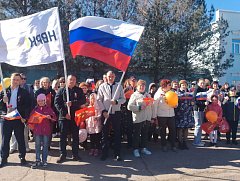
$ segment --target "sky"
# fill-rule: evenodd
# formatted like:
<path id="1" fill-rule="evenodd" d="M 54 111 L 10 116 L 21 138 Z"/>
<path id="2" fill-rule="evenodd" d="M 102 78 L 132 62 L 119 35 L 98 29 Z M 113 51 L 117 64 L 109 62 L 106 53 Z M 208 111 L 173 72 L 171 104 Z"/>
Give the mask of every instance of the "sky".
<path id="1" fill-rule="evenodd" d="M 240 11 L 240 0 L 205 0 L 206 4 L 207 4 L 207 8 L 210 9 L 211 5 L 213 5 L 215 9 L 215 10 L 220 9 L 225 10 Z"/>

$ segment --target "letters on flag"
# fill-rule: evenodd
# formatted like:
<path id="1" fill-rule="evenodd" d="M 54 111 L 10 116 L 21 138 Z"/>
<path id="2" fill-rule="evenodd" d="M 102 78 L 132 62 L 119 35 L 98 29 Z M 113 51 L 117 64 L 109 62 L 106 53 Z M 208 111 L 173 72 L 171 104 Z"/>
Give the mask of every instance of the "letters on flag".
<path id="1" fill-rule="evenodd" d="M 75 112 L 75 121 L 78 127 L 80 124 L 80 123 L 90 117 L 95 115 L 95 111 L 94 107 L 87 107 L 85 108 L 79 109 L 79 110 Z"/>
<path id="2" fill-rule="evenodd" d="M 14 120 L 18 120 L 22 118 L 17 109 L 14 110 L 6 115 L 3 116 L 4 119 L 9 121 Z"/>
<path id="3" fill-rule="evenodd" d="M 70 23 L 69 27 L 69 31 L 70 47 L 74 59 L 78 55 L 94 58 L 110 65 L 120 70 L 126 71 L 131 58 L 133 54 L 137 44 L 145 27 L 127 23 L 123 21 L 107 18 L 91 16 L 86 17 L 80 18 Z"/>
<path id="4" fill-rule="evenodd" d="M 43 120 L 43 119 L 47 118 L 47 116 L 39 113 L 35 111 L 30 117 L 28 121 L 28 124 L 40 124 Z"/>
<path id="5" fill-rule="evenodd" d="M 23 67 L 42 64 L 46 64 L 54 62 L 63 60 L 64 57 L 63 50 L 61 31 L 59 20 L 58 9 L 59 8 L 55 7 L 44 11 L 27 16 L 22 17 L 14 19 L 0 21 L 0 63 L 3 62 L 15 66 Z"/>

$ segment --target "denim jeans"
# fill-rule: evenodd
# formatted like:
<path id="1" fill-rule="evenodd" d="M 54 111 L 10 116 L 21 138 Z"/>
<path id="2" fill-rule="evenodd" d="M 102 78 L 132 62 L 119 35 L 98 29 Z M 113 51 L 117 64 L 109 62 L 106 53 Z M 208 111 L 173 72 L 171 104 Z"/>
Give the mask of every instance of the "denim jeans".
<path id="1" fill-rule="evenodd" d="M 36 161 L 41 161 L 40 155 L 41 153 L 41 146 L 43 146 L 42 153 L 42 160 L 43 162 L 47 162 L 48 151 L 49 141 L 49 136 L 47 135 L 35 135 L 35 143 L 36 157 Z"/>
<path id="2" fill-rule="evenodd" d="M 194 133 L 194 142 L 195 144 L 199 144 L 201 141 L 202 131 L 201 126 L 203 122 L 204 118 L 204 112 L 202 111 L 194 111 L 195 128 Z"/>

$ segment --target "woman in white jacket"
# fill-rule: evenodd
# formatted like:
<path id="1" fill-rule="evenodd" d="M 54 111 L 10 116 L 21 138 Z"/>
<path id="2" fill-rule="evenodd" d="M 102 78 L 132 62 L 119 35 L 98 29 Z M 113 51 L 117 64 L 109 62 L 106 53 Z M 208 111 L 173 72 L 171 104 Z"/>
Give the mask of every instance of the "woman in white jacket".
<path id="1" fill-rule="evenodd" d="M 151 155 L 151 152 L 145 147 L 147 147 L 148 135 L 148 130 L 152 116 L 152 103 L 150 102 L 146 103 L 143 98 L 151 98 L 150 94 L 148 94 L 145 90 L 146 86 L 146 82 L 145 81 L 140 79 L 137 83 L 137 89 L 131 96 L 127 106 L 128 110 L 132 111 L 133 123 L 133 146 L 134 150 L 133 153 L 135 157 L 140 157 L 140 148 L 142 153 L 147 155 Z"/>
<path id="2" fill-rule="evenodd" d="M 160 87 L 157 91 L 154 96 L 153 115 L 152 117 L 158 119 L 158 123 L 160 128 L 162 150 L 165 152 L 167 151 L 166 131 L 167 126 L 168 127 L 170 140 L 172 148 L 173 151 L 176 152 L 175 139 L 176 141 L 176 129 L 174 116 L 175 116 L 174 110 L 175 109 L 167 104 L 165 96 L 166 92 L 170 91 L 171 89 L 171 81 L 167 79 L 163 79 L 160 83 Z"/>

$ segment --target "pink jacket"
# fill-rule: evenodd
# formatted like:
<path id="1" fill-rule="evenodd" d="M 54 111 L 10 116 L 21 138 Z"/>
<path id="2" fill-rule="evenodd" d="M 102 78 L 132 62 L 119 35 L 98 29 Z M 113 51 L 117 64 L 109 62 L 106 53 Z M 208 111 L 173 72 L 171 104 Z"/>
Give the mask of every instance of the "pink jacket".
<path id="1" fill-rule="evenodd" d="M 31 115 L 36 111 L 37 112 L 44 115 L 49 115 L 51 116 L 53 120 L 46 119 L 42 119 L 44 120 L 39 124 L 34 124 L 34 128 L 33 131 L 34 135 L 43 135 L 50 136 L 52 132 L 52 125 L 51 127 L 52 121 L 57 119 L 55 114 L 52 108 L 46 105 L 46 106 L 41 107 L 39 106 L 36 107 L 32 110 Z"/>
<path id="2" fill-rule="evenodd" d="M 213 111 L 217 113 L 218 117 L 217 122 L 221 121 L 222 119 L 222 114 L 223 112 L 221 106 L 218 105 L 220 104 L 216 104 L 212 103 L 213 104 L 209 104 L 207 107 L 206 112 L 211 111 Z"/>
<path id="3" fill-rule="evenodd" d="M 90 117 L 87 119 L 86 119 L 85 123 L 86 121 L 86 127 L 88 134 L 93 134 L 100 133 L 102 129 L 101 118 L 100 120 L 101 114 L 97 105 L 96 103 L 95 105 L 95 116 Z"/>

